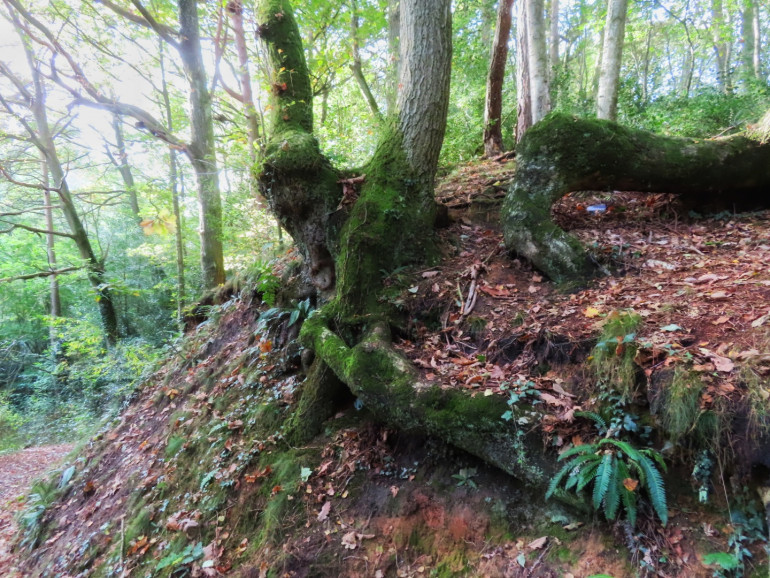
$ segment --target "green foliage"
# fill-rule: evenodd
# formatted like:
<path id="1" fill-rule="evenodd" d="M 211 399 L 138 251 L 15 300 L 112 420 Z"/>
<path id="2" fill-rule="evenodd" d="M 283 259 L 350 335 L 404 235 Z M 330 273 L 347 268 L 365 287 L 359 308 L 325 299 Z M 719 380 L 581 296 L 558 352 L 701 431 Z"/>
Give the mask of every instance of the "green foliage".
<path id="1" fill-rule="evenodd" d="M 174 568 L 178 566 L 184 566 L 190 564 L 203 557 L 203 546 L 201 542 L 193 544 L 188 544 L 185 548 L 178 552 L 172 552 L 161 559 L 155 567 L 156 570 L 161 570 L 167 568 Z"/>
<path id="2" fill-rule="evenodd" d="M 630 310 L 612 312 L 606 318 L 601 335 L 593 351 L 591 358 L 591 364 L 601 384 L 630 400 L 636 388 L 637 368 L 634 359 L 637 350 L 636 339 L 636 332 L 643 321 L 639 315 Z"/>
<path id="3" fill-rule="evenodd" d="M 608 438 L 604 438 L 597 442 L 569 448 L 559 456 L 559 460 L 569 460 L 550 481 L 546 495 L 547 500 L 563 486 L 562 491 L 580 493 L 585 489 L 592 488 L 590 503 L 596 511 L 601 509 L 607 520 L 612 521 L 618 517 L 622 503 L 626 519 L 634 526 L 636 522 L 638 496 L 643 490 L 664 526 L 668 521 L 667 505 L 664 483 L 658 467 L 665 469 L 665 463 L 659 453 L 651 449 L 636 449 L 629 442 Z"/>
<path id="4" fill-rule="evenodd" d="M 46 513 L 50 507 L 66 489 L 72 480 L 75 470 L 75 466 L 70 466 L 59 475 L 53 475 L 47 479 L 35 481 L 32 486 L 30 492 L 27 496 L 24 506 L 17 517 L 21 535 L 20 544 L 22 548 L 35 548 L 43 535 L 45 529 L 43 521 Z"/>
<path id="5" fill-rule="evenodd" d="M 249 276 L 253 279 L 256 290 L 261 296 L 262 300 L 270 307 L 275 305 L 277 294 L 281 286 L 280 278 L 274 274 L 272 269 L 273 265 L 271 262 L 257 261 L 250 267 Z"/>
<path id="6" fill-rule="evenodd" d="M 673 379 L 663 392 L 664 400 L 660 405 L 660 410 L 663 426 L 672 443 L 676 444 L 684 437 L 694 431 L 702 412 L 700 405 L 700 399 L 704 384 L 696 374 L 677 367 L 674 372 Z"/>
<path id="7" fill-rule="evenodd" d="M 472 478 L 477 474 L 477 468 L 464 468 L 459 470 L 458 474 L 453 474 L 452 477 L 458 481 L 457 486 L 467 486 L 473 489 L 477 489 L 477 485 Z"/>

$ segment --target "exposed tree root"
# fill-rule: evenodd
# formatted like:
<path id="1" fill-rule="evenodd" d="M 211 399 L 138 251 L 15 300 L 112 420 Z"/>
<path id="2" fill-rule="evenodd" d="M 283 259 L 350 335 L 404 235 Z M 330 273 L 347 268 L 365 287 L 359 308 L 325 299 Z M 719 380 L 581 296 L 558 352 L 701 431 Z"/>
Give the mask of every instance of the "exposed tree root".
<path id="1" fill-rule="evenodd" d="M 405 432 L 432 435 L 478 457 L 529 484 L 542 484 L 552 470 L 552 461 L 544 456 L 542 442 L 538 435 L 525 431 L 532 426 L 516 426 L 516 419 L 506 423 L 501 417 L 509 407 L 504 399 L 498 396 L 471 396 L 461 391 L 440 388 L 436 385 L 422 382 L 411 363 L 393 348 L 390 341 L 390 330 L 385 322 L 375 323 L 355 346 L 350 347 L 329 328 L 327 318 L 320 312 L 304 322 L 301 337 L 303 344 L 314 349 L 318 358 L 322 359 L 376 417 Z"/>

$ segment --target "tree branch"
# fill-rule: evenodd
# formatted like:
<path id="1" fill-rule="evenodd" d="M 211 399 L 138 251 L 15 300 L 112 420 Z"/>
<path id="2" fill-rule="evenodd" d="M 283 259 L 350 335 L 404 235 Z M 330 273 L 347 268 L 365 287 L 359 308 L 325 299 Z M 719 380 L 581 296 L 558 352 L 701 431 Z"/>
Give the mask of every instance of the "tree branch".
<path id="1" fill-rule="evenodd" d="M 158 23 L 147 11 L 140 3 L 132 1 L 142 15 L 138 15 L 117 5 L 109 0 L 95 0 L 96 3 L 100 3 L 122 17 L 136 24 L 152 29 L 167 42 L 176 47 L 179 43 L 172 37 L 180 35 L 178 31 L 168 26 Z"/>
<path id="2" fill-rule="evenodd" d="M 72 266 L 56 270 L 42 271 L 35 273 L 27 274 L 4 278 L 0 278 L 0 283 L 5 283 L 20 280 L 27 280 L 35 278 L 46 277 L 67 273 L 83 269 L 83 267 Z"/>
<path id="3" fill-rule="evenodd" d="M 48 235 L 53 235 L 73 239 L 76 237 L 72 234 L 42 229 L 17 223 L 6 223 L 10 227 L 5 229 L 0 230 L 0 234 L 8 234 L 12 232 L 17 228 L 25 230 L 30 232 Z"/>

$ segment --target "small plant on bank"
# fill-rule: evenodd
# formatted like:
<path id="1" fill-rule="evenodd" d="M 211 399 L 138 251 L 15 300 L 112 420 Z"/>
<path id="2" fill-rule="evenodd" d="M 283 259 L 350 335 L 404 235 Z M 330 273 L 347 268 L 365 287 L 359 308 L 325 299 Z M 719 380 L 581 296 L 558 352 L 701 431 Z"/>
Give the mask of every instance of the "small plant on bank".
<path id="1" fill-rule="evenodd" d="M 452 478 L 458 480 L 457 486 L 467 486 L 474 489 L 477 489 L 477 485 L 472 479 L 477 473 L 477 468 L 464 468 L 459 470 L 458 474 L 453 474 Z"/>
<path id="2" fill-rule="evenodd" d="M 562 453 L 558 460 L 569 460 L 550 482 L 545 499 L 550 498 L 557 490 L 581 494 L 584 489 L 591 488 L 591 503 L 596 510 L 602 509 L 606 519 L 612 521 L 619 517 L 621 502 L 626 518 L 632 526 L 636 523 L 638 497 L 643 490 L 664 526 L 668 519 L 665 487 L 658 465 L 665 471 L 665 463 L 659 453 L 652 449 L 636 449 L 629 442 L 608 438 L 604 438 L 596 442 L 573 447 Z"/>

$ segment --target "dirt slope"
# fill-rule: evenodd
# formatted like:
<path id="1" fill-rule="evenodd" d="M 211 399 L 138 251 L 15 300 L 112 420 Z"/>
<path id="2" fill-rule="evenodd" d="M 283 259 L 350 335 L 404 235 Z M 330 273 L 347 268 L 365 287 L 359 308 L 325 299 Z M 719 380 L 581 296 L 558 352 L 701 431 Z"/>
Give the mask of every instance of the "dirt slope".
<path id="1" fill-rule="evenodd" d="M 756 505 L 754 490 L 740 491 L 757 452 L 730 452 L 736 465 L 718 460 L 710 473 L 708 507 L 699 506 L 697 483 L 690 477 L 698 447 L 688 432 L 675 435 L 664 417 L 668 385 L 686 376 L 695 415 L 723 416 L 736 446 L 751 429 L 745 423 L 764 424 L 763 402 L 770 362 L 770 271 L 770 214 L 684 218 L 664 196 L 567 197 L 556 214 L 615 272 L 585 288 L 561 289 L 503 251 L 494 209 L 510 166 L 467 167 L 441 184 L 440 195 L 455 221 L 441 233 L 445 259 L 435 268 L 397 273 L 385 281 L 400 290 L 396 303 L 410 319 L 397 344 L 429 380 L 476 395 L 527 395 L 538 398 L 537 419 L 515 425 L 543 433 L 543 450 L 555 460 L 560 449 L 594 439 L 596 428 L 576 411 L 619 411 L 647 436 L 645 442 L 664 451 L 672 473 L 666 478 L 670 523 L 663 529 L 643 506 L 637 528 L 543 499 L 545 488 L 524 488 L 514 480 L 437 441 L 405 436 L 379 425 L 352 397 L 327 425 L 325 433 L 305 447 L 291 447 L 282 440 L 283 423 L 292 412 L 302 380 L 299 349 L 290 342 L 289 311 L 269 310 L 248 287 L 213 307 L 209 319 L 194 329 L 162 370 L 138 391 L 122 418 L 91 441 L 74 464 L 77 472 L 42 519 L 33 549 L 26 551 L 23 573 L 29 576 L 566 576 L 710 576 L 713 571 L 702 564 L 703 555 L 734 547 L 737 523 L 728 517 L 726 495 Z M 630 310 L 639 318 L 637 330 L 612 344 L 609 366 L 627 359 L 633 383 L 628 405 L 604 407 L 596 345 L 607 324 Z M 756 532 L 745 530 L 739 543 L 756 554 L 746 565 L 765 563 Z M 763 518 L 755 509 L 751 521 L 762 530 Z M 601 203 L 607 207 L 597 215 L 585 209 Z M 760 434 L 750 447 L 763 448 Z"/>

